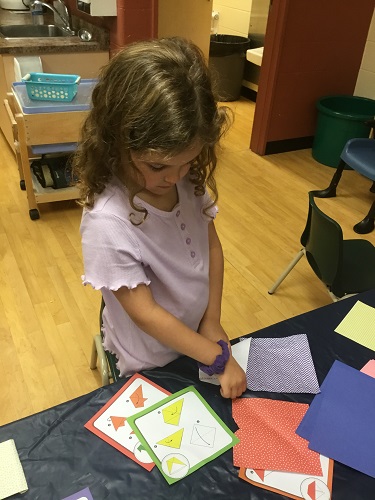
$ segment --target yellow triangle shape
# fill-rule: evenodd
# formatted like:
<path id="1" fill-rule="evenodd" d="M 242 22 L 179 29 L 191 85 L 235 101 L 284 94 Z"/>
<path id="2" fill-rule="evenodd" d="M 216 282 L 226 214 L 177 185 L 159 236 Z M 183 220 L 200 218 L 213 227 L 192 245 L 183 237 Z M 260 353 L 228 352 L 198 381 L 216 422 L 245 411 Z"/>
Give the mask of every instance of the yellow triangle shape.
<path id="1" fill-rule="evenodd" d="M 162 410 L 163 418 L 165 423 L 173 425 L 179 425 L 180 418 L 183 405 L 183 399 L 180 399 Z"/>
<path id="2" fill-rule="evenodd" d="M 178 431 L 159 441 L 156 443 L 158 444 L 173 448 L 180 448 L 184 430 L 183 428 Z"/>
<path id="3" fill-rule="evenodd" d="M 183 465 L 181 466 L 185 466 L 188 465 L 184 462 L 183 462 L 176 457 L 172 457 L 172 458 L 166 460 L 167 465 L 169 473 L 171 473 L 174 466 Z"/>

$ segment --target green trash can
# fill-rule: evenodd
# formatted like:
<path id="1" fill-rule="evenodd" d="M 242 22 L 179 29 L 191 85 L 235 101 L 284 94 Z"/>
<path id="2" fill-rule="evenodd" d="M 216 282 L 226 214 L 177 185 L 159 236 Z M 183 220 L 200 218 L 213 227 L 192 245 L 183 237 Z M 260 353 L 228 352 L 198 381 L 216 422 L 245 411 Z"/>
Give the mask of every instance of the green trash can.
<path id="1" fill-rule="evenodd" d="M 246 55 L 246 50 L 250 48 L 250 38 L 233 35 L 215 34 L 210 36 L 209 64 L 212 79 L 215 84 L 220 101 L 233 101 L 239 99 L 241 92 L 242 83 L 245 65 Z"/>
<path id="2" fill-rule="evenodd" d="M 373 119 L 375 115 L 375 100 L 361 97 L 342 95 L 335 96 L 326 96 L 319 99 L 317 103 L 318 115 L 318 120 L 312 150 L 312 155 L 314 159 L 323 164 L 332 167 L 338 167 L 340 160 L 340 156 L 345 145 L 348 140 L 354 138 L 362 138 L 369 137 L 370 129 L 364 122 Z"/>

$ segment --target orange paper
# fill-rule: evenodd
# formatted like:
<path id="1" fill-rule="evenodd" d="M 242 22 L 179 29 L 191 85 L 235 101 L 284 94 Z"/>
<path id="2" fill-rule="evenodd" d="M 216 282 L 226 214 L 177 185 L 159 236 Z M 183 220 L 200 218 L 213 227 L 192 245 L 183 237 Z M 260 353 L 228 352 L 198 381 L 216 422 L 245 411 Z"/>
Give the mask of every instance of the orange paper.
<path id="1" fill-rule="evenodd" d="M 234 466 L 257 469 L 291 472 L 321 476 L 322 472 L 319 454 L 309 449 L 307 441 L 296 434 L 295 431 L 308 409 L 308 405 L 299 403 L 257 398 L 241 398 L 233 402 L 233 416 L 240 429 L 235 433 L 241 442 L 233 448 Z"/>

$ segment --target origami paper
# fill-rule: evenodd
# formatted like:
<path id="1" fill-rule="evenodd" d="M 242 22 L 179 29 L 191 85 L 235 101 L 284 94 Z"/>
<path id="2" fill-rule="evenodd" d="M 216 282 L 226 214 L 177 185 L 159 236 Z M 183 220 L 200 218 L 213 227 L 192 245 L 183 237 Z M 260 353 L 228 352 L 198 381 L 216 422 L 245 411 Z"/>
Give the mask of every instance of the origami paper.
<path id="1" fill-rule="evenodd" d="M 240 428 L 235 434 L 241 441 L 233 449 L 234 466 L 256 469 L 263 469 L 277 471 L 284 471 L 321 476 L 322 472 L 320 464 L 319 454 L 308 449 L 307 442 L 295 434 L 296 429 L 308 409 L 308 405 L 299 403 L 256 398 L 243 398 L 232 402 L 233 416 Z"/>
<path id="2" fill-rule="evenodd" d="M 319 386 L 313 362 L 307 337 L 304 333 L 287 337 L 279 338 L 253 338 L 250 347 L 249 355 L 246 373 L 247 383 L 248 389 L 255 391 L 280 392 L 291 393 L 311 393 L 315 394 L 319 392 Z"/>
<path id="3" fill-rule="evenodd" d="M 89 489 L 90 488 L 84 488 L 84 489 L 69 496 L 70 497 L 66 497 L 62 500 L 93 500 L 93 498 Z"/>
<path id="4" fill-rule="evenodd" d="M 22 464 L 20 460 L 14 439 L 9 439 L 0 443 L 0 499 L 4 499 L 19 493 L 24 493 L 28 490 L 28 486 Z"/>
<path id="5" fill-rule="evenodd" d="M 239 441 L 236 437 L 192 385 L 170 396 L 164 400 L 141 412 L 128 418 L 127 422 L 134 431 L 139 440 L 148 452 L 168 483 L 171 484 L 190 474 L 231 448 Z M 170 435 L 171 425 L 176 425 L 175 420 L 177 416 L 179 429 Z M 178 448 L 178 452 L 173 450 Z"/>
<path id="6" fill-rule="evenodd" d="M 361 302 L 362 301 L 357 301 L 350 311 L 336 328 L 335 332 L 340 334 L 370 349 L 375 350 L 375 308 Z"/>
<path id="7" fill-rule="evenodd" d="M 369 361 L 368 362 L 360 371 L 372 377 L 375 377 L 375 360 L 373 359 Z"/>
<path id="8" fill-rule="evenodd" d="M 321 389 L 321 393 L 315 397 L 305 417 L 297 429 L 297 434 L 309 440 L 309 448 L 375 478 L 375 379 L 339 361 L 335 361 L 325 379 Z"/>

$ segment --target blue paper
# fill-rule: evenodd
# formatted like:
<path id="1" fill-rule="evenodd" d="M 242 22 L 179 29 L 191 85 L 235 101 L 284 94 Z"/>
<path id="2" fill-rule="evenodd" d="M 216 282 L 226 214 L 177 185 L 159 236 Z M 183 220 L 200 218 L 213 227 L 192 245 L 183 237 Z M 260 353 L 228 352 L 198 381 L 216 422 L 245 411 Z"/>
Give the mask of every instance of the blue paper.
<path id="1" fill-rule="evenodd" d="M 335 361 L 321 387 L 321 393 L 315 397 L 309 409 L 297 430 L 297 434 L 309 441 L 309 448 L 319 453 L 342 463 L 375 478 L 375 379 L 339 361 Z"/>

